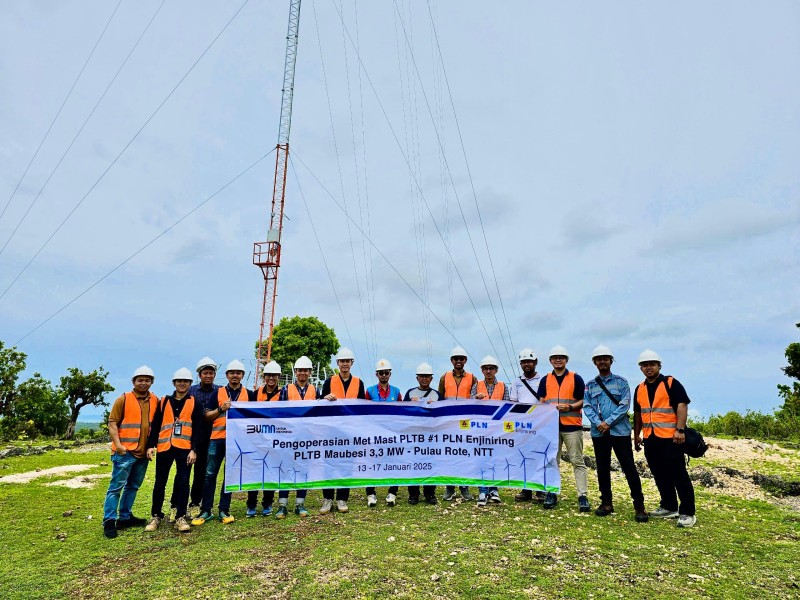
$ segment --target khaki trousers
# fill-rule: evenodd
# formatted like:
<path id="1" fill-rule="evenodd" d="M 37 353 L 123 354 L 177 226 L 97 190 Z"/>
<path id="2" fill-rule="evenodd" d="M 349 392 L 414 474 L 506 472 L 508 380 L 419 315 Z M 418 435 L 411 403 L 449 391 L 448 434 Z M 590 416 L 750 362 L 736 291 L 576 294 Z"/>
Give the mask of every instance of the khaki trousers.
<path id="1" fill-rule="evenodd" d="M 584 460 L 583 451 L 583 432 L 580 430 L 571 432 L 559 432 L 559 449 L 557 455 L 557 462 L 560 468 L 562 453 L 562 448 L 566 447 L 566 454 L 567 460 L 573 467 L 573 469 L 578 496 L 585 496 L 588 494 L 587 471 Z"/>

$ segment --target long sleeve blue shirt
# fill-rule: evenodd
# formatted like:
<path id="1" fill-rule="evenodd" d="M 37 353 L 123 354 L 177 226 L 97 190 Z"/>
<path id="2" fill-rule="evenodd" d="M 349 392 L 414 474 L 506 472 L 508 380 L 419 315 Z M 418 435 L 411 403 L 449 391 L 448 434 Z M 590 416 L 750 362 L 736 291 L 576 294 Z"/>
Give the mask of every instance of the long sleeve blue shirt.
<path id="1" fill-rule="evenodd" d="M 630 407 L 631 397 L 629 385 L 626 379 L 611 373 L 607 378 L 600 378 L 606 387 L 619 401 L 619 405 L 615 404 L 612 400 L 602 389 L 594 379 L 588 380 L 585 388 L 583 412 L 591 425 L 591 437 L 602 437 L 597 427 L 602 421 L 610 426 L 610 436 L 630 436 L 631 426 L 628 411 Z"/>

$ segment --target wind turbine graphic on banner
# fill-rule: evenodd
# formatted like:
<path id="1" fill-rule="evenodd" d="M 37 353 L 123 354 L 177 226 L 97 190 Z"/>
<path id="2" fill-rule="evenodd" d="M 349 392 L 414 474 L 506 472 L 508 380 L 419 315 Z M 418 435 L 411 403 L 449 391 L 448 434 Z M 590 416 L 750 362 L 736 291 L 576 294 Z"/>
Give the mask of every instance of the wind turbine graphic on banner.
<path id="1" fill-rule="evenodd" d="M 239 463 L 239 490 L 242 490 L 243 468 L 243 456 L 247 454 L 254 454 L 256 451 L 248 451 L 246 452 L 242 450 L 238 442 L 239 441 L 233 440 L 239 453 L 233 463 L 234 467 L 238 461 Z"/>
<path id="2" fill-rule="evenodd" d="M 293 483 L 297 485 L 297 476 L 300 472 L 300 470 L 293 466 L 290 470 L 293 476 Z"/>
<path id="3" fill-rule="evenodd" d="M 510 485 L 510 469 L 512 466 L 507 457 L 505 459 L 506 465 L 505 469 L 507 473 L 507 484 Z"/>
<path id="4" fill-rule="evenodd" d="M 268 466 L 267 459 L 271 451 L 267 450 L 264 456 L 259 460 L 262 464 L 262 489 L 265 485 L 266 481 L 266 472 L 269 468 Z"/>
<path id="5" fill-rule="evenodd" d="M 280 488 L 282 480 L 282 476 L 285 472 L 282 468 L 282 460 L 277 467 L 272 468 L 278 471 L 278 488 Z"/>

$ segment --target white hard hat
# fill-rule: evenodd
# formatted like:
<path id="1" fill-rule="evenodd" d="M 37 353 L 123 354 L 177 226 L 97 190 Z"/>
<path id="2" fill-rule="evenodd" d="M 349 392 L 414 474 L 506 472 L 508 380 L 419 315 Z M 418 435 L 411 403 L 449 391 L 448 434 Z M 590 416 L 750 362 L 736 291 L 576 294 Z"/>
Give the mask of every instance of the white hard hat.
<path id="1" fill-rule="evenodd" d="M 154 373 L 152 369 L 146 365 L 142 365 L 135 370 L 132 377 L 132 380 L 136 378 L 136 377 L 145 376 L 149 377 L 154 380 Z"/>
<path id="2" fill-rule="evenodd" d="M 177 370 L 174 374 L 172 380 L 173 382 L 177 380 L 185 380 L 192 381 L 193 377 L 189 369 L 184 367 Z"/>
<path id="3" fill-rule="evenodd" d="M 226 368 L 226 373 L 232 371 L 240 371 L 245 372 L 245 366 L 241 361 L 237 360 L 233 360 L 229 362 Z"/>
<path id="4" fill-rule="evenodd" d="M 376 371 L 381 370 L 392 370 L 392 366 L 390 362 L 386 359 L 379 359 L 376 364 L 375 369 Z"/>
<path id="5" fill-rule="evenodd" d="M 427 363 L 422 362 L 417 368 L 415 373 L 418 375 L 433 375 L 433 368 Z"/>
<path id="6" fill-rule="evenodd" d="M 550 349 L 549 358 L 555 356 L 565 356 L 569 359 L 569 355 L 567 349 L 560 345 L 557 345 Z"/>
<path id="7" fill-rule="evenodd" d="M 526 349 L 521 350 L 519 354 L 519 361 L 530 360 L 538 360 L 538 358 L 533 350 L 529 348 L 524 348 Z"/>
<path id="8" fill-rule="evenodd" d="M 272 374 L 275 375 L 280 375 L 281 371 L 281 366 L 275 361 L 271 361 L 265 365 L 262 369 L 262 375 Z"/>
<path id="9" fill-rule="evenodd" d="M 610 348 L 606 346 L 601 344 L 594 349 L 592 353 L 592 358 L 593 360 L 598 357 L 603 356 L 608 356 L 613 358 L 613 354 Z"/>
<path id="10" fill-rule="evenodd" d="M 661 357 L 655 352 L 649 349 L 646 349 L 639 355 L 638 360 L 638 364 L 645 362 L 652 361 L 656 361 L 661 363 Z"/>
<path id="11" fill-rule="evenodd" d="M 462 356 L 467 357 L 467 353 L 464 348 L 460 346 L 457 346 L 452 349 L 450 357 L 452 358 L 458 356 Z"/>
<path id="12" fill-rule="evenodd" d="M 498 361 L 493 356 L 489 355 L 486 355 L 482 360 L 480 365 L 481 367 L 488 366 L 493 366 L 497 367 L 498 365 Z"/>
<path id="13" fill-rule="evenodd" d="M 211 367 L 216 373 L 217 368 L 217 364 L 215 360 L 207 355 L 199 360 L 196 366 L 196 372 L 200 373 L 199 372 L 205 368 Z"/>
<path id="14" fill-rule="evenodd" d="M 355 360 L 355 356 L 352 350 L 345 347 L 342 347 L 336 356 L 336 361 L 343 360 Z"/>
<path id="15" fill-rule="evenodd" d="M 306 356 L 301 356 L 295 361 L 293 369 L 310 369 L 313 367 L 311 359 Z"/>

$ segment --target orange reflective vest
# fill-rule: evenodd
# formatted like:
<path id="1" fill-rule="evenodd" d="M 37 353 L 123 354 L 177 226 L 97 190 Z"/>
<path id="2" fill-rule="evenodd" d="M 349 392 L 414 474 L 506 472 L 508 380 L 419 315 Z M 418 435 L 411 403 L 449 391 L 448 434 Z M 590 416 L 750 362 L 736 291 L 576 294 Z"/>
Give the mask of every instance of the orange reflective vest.
<path id="1" fill-rule="evenodd" d="M 260 386 L 257 391 L 256 401 L 262 402 L 265 401 L 278 401 L 280 394 L 280 388 L 276 388 L 275 392 L 272 394 L 268 394 L 265 389 L 265 386 Z"/>
<path id="2" fill-rule="evenodd" d="M 677 428 L 677 415 L 670 403 L 667 386 L 671 387 L 673 378 L 670 376 L 661 381 L 657 387 L 654 396 L 652 406 L 650 402 L 647 387 L 644 382 L 637 387 L 636 400 L 640 408 L 642 421 L 643 438 L 648 438 L 652 433 L 661 438 L 672 438 Z"/>
<path id="3" fill-rule="evenodd" d="M 226 439 L 226 415 L 223 411 L 218 416 L 212 423 L 211 435 L 210 439 Z M 218 406 L 220 406 L 231 398 L 228 393 L 227 387 L 223 386 L 218 389 Z M 244 400 L 249 400 L 249 396 L 246 389 L 242 386 L 240 389 L 239 399 L 242 400 L 241 395 L 245 394 Z"/>
<path id="4" fill-rule="evenodd" d="M 139 444 L 141 433 L 141 427 L 142 417 L 140 404 L 134 392 L 126 392 L 124 395 L 124 410 L 122 419 L 118 424 L 118 430 L 120 441 L 123 447 L 131 451 L 136 450 Z M 158 401 L 158 397 L 150 391 L 148 423 L 153 419 Z M 114 446 L 112 441 L 111 446 L 112 453 L 114 450 Z"/>
<path id="5" fill-rule="evenodd" d="M 505 392 L 505 384 L 500 381 L 496 381 L 492 394 L 488 394 L 488 390 L 485 381 L 479 381 L 477 384 L 477 394 L 483 394 L 485 399 L 498 400 L 502 400 Z"/>
<path id="6" fill-rule="evenodd" d="M 339 375 L 334 375 L 331 379 L 330 387 L 331 389 L 331 393 L 338 399 L 352 399 L 357 398 L 360 386 L 360 379 L 354 376 L 351 376 L 350 383 L 346 392 L 345 392 L 342 380 Z"/>
<path id="7" fill-rule="evenodd" d="M 444 375 L 444 395 L 446 399 L 455 398 L 470 398 L 472 384 L 474 380 L 474 376 L 470 373 L 465 371 L 461 380 L 457 385 L 455 377 L 451 370 Z"/>
<path id="8" fill-rule="evenodd" d="M 555 375 L 552 373 L 545 375 L 546 385 L 546 394 L 543 402 L 550 404 L 558 405 L 565 401 L 570 404 L 578 401 L 574 398 L 575 382 L 575 373 L 567 371 L 560 385 Z M 582 427 L 582 409 L 574 411 L 564 412 L 559 413 L 561 425 Z"/>
<path id="9" fill-rule="evenodd" d="M 287 399 L 291 401 L 296 400 L 302 400 L 304 399 L 301 395 L 299 386 L 295 383 L 291 383 L 287 385 Z M 311 400 L 316 399 L 317 393 L 314 385 L 308 384 L 305 393 L 305 399 Z M 331 383 L 333 383 L 332 379 Z"/>
<path id="10" fill-rule="evenodd" d="M 192 396 L 187 397 L 181 410 L 176 420 L 171 404 L 166 396 L 162 400 L 162 412 L 163 410 L 162 422 L 158 438 L 157 451 L 162 452 L 166 451 L 173 447 L 191 451 L 192 421 L 192 414 L 194 410 L 195 402 Z M 176 424 L 180 425 L 180 434 L 176 435 L 174 431 Z"/>

